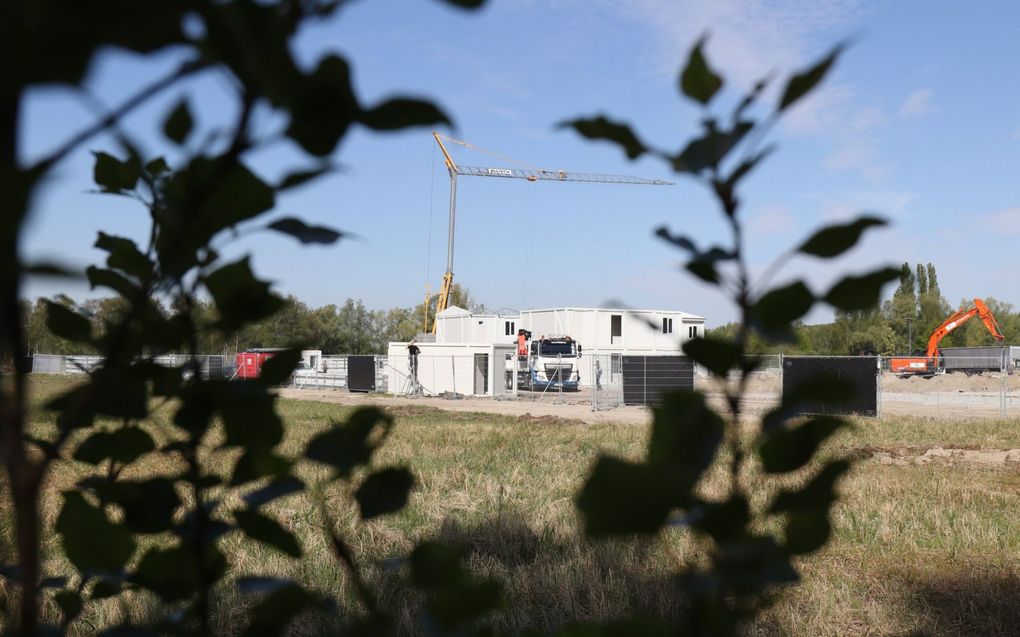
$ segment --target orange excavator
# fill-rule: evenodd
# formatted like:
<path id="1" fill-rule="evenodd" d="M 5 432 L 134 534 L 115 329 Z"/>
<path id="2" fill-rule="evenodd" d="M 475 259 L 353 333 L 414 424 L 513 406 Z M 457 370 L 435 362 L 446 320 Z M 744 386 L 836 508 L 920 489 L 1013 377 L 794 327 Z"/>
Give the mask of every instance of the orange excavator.
<path id="1" fill-rule="evenodd" d="M 939 369 L 939 353 L 938 346 L 942 339 L 950 333 L 975 316 L 980 317 L 987 329 L 996 340 L 1001 342 L 1005 338 L 1001 332 L 995 318 L 985 303 L 979 299 L 973 299 L 973 307 L 959 310 L 940 324 L 930 336 L 925 357 L 904 357 L 890 358 L 890 372 L 903 375 L 913 375 L 917 374 L 930 375 L 935 374 Z"/>

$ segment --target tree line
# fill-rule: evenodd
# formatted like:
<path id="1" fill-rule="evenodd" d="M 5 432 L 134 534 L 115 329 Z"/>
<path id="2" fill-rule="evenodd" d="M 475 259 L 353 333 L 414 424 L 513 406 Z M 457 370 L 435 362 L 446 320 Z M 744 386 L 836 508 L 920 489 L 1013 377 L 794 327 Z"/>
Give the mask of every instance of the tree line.
<path id="1" fill-rule="evenodd" d="M 343 303 L 312 307 L 291 295 L 284 298 L 282 309 L 267 318 L 246 325 L 228 339 L 219 332 L 210 329 L 200 330 L 198 348 L 202 354 L 218 354 L 231 353 L 251 348 L 281 347 L 299 344 L 322 350 L 324 355 L 345 354 L 379 354 L 387 352 L 387 343 L 408 341 L 425 330 L 425 302 L 416 306 L 371 310 L 362 301 L 349 298 Z M 86 318 L 91 325 L 92 333 L 101 338 L 111 326 L 122 320 L 126 304 L 121 297 L 107 297 L 77 302 L 64 294 L 49 299 L 39 298 L 35 302 L 21 301 L 29 353 L 60 354 L 97 354 L 95 347 L 70 341 L 55 334 L 47 328 L 48 302 L 56 303 Z M 216 307 L 210 299 L 198 300 L 190 311 L 197 325 L 212 326 L 218 318 Z M 469 291 L 454 283 L 450 304 L 480 312 L 486 308 L 471 299 Z M 436 299 L 433 295 L 429 305 L 429 320 L 434 319 Z M 177 307 L 161 308 L 168 315 Z"/>
<path id="2" fill-rule="evenodd" d="M 873 353 L 885 355 L 904 354 L 926 350 L 930 334 L 956 310 L 972 306 L 972 298 L 962 298 L 955 307 L 941 293 L 935 264 L 915 264 L 903 263 L 897 288 L 890 299 L 872 309 L 853 311 L 836 311 L 831 323 L 809 325 L 799 322 L 794 325 L 795 342 L 791 343 L 770 342 L 755 334 L 750 347 L 756 352 L 816 355 L 855 355 L 863 353 Z M 1007 344 L 1020 344 L 1020 313 L 1010 304 L 991 297 L 983 298 L 996 319 Z M 996 344 L 983 323 L 975 318 L 948 335 L 941 343 L 941 347 L 982 346 Z M 721 337 L 732 335 L 736 328 L 732 323 L 708 331 L 710 335 Z"/>
<path id="3" fill-rule="evenodd" d="M 934 264 L 902 264 L 899 285 L 890 299 L 874 309 L 836 312 L 832 323 L 808 325 L 796 322 L 794 343 L 770 342 L 755 333 L 750 344 L 754 352 L 819 355 L 904 354 L 925 349 L 930 334 L 957 309 L 971 305 L 972 299 L 962 299 L 954 308 L 941 293 Z M 231 353 L 249 348 L 278 347 L 302 342 L 327 354 L 385 354 L 389 342 L 405 342 L 426 330 L 424 303 L 411 307 L 369 310 L 362 301 L 348 298 L 344 303 L 313 308 L 293 296 L 287 296 L 282 310 L 266 319 L 245 326 L 228 343 L 213 330 L 202 331 L 198 348 L 205 354 Z M 58 337 L 46 328 L 46 298 L 23 304 L 30 352 L 60 354 L 90 354 L 82 346 Z M 118 317 L 124 301 L 116 297 L 93 299 L 78 303 L 60 294 L 52 300 L 87 317 L 98 336 Z M 1020 344 L 1020 313 L 1010 304 L 987 296 L 984 300 L 996 318 L 1007 342 Z M 942 340 L 943 347 L 994 345 L 994 341 L 980 320 L 972 320 Z M 470 298 L 469 291 L 455 283 L 450 304 L 482 312 L 485 308 Z M 200 324 L 210 325 L 217 319 L 214 303 L 203 299 L 191 310 Z M 708 331 L 710 336 L 731 337 L 736 324 L 728 324 Z M 435 297 L 430 302 L 429 317 L 435 316 Z"/>

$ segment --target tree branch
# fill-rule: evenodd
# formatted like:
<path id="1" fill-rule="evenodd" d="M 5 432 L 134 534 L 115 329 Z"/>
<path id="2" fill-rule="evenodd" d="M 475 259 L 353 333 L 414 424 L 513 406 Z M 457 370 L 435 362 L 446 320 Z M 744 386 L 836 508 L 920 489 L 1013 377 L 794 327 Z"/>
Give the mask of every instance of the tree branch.
<path id="1" fill-rule="evenodd" d="M 31 170 L 44 172 L 60 161 L 86 141 L 116 124 L 127 114 L 170 86 L 204 68 L 207 63 L 197 60 L 193 60 L 185 63 L 172 73 L 160 79 L 141 90 L 112 111 L 72 137 L 55 151 L 34 165 Z"/>

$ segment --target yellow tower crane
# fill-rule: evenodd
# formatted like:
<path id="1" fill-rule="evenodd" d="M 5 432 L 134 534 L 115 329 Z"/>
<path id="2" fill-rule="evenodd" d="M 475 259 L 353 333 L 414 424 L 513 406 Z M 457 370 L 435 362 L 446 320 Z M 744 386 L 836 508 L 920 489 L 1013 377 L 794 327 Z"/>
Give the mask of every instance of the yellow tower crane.
<path id="1" fill-rule="evenodd" d="M 437 300 L 436 315 L 448 307 L 453 284 L 453 267 L 456 209 L 457 176 L 469 176 L 524 179 L 531 182 L 542 180 L 549 181 L 644 185 L 674 185 L 670 181 L 622 175 L 570 172 L 559 170 L 548 170 L 540 169 L 486 150 L 463 141 L 433 132 L 434 137 L 443 155 L 445 164 L 450 176 L 450 194 L 447 257 L 447 266 Z M 444 140 L 520 165 L 523 168 L 503 168 L 464 166 L 455 162 L 444 144 Z M 426 291 L 425 304 L 425 331 L 429 332 L 429 305 L 432 297 Z M 431 332 L 435 333 L 436 326 L 434 321 Z"/>

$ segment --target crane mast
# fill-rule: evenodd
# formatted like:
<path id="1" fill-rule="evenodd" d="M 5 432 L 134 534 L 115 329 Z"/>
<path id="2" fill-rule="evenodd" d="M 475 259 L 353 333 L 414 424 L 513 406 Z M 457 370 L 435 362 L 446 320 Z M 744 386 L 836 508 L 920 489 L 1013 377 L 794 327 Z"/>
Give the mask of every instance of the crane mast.
<path id="1" fill-rule="evenodd" d="M 442 140 L 444 140 L 477 150 L 485 151 L 468 143 L 433 132 L 433 136 L 443 155 L 446 168 L 450 177 L 450 189 L 447 258 L 447 266 L 437 300 L 436 315 L 448 307 L 453 284 L 454 243 L 455 237 L 457 181 L 458 176 L 469 176 L 523 179 L 531 182 L 546 181 L 644 185 L 673 185 L 673 182 L 657 179 L 649 179 L 625 175 L 570 172 L 559 170 L 546 170 L 530 166 L 523 168 L 507 168 L 464 166 L 458 165 L 453 159 Z M 425 298 L 424 330 L 429 332 L 429 306 L 431 297 L 427 290 Z M 435 333 L 436 326 L 433 322 L 432 332 Z"/>

